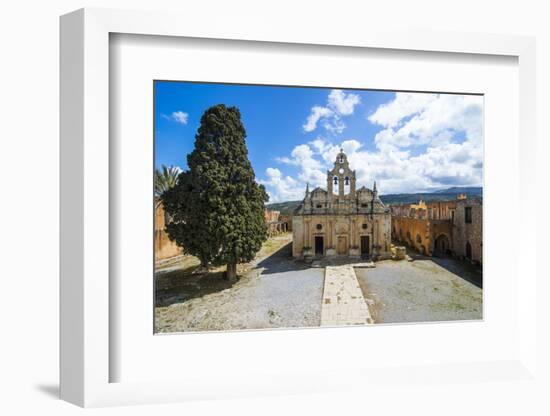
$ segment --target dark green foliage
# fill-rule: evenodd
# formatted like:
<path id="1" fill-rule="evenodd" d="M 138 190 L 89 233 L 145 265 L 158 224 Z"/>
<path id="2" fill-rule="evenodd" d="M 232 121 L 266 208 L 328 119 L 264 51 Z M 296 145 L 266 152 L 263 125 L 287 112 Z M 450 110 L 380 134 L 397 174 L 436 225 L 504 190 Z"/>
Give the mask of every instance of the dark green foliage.
<path id="1" fill-rule="evenodd" d="M 249 160 L 245 141 L 246 133 L 237 108 L 217 105 L 205 111 L 201 119 L 201 124 L 195 138 L 195 149 L 187 156 L 188 170 L 181 173 L 175 186 L 163 194 L 162 199 L 165 209 L 172 221 L 166 227 L 169 237 L 190 254 L 197 256 L 203 265 L 231 265 L 251 261 L 267 237 L 267 228 L 264 218 L 264 205 L 268 198 L 265 188 L 256 182 L 254 172 Z"/>

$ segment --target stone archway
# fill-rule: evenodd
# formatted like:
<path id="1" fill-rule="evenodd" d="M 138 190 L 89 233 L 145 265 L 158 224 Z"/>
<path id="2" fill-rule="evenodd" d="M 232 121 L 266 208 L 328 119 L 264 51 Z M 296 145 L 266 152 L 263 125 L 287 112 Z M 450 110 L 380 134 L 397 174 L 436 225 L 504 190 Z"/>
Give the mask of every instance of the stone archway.
<path id="1" fill-rule="evenodd" d="M 441 234 L 435 239 L 434 246 L 434 256 L 441 257 L 451 254 L 450 244 L 450 240 L 449 237 L 445 234 Z"/>
<path id="2" fill-rule="evenodd" d="M 466 258 L 471 261 L 472 259 L 472 248 L 470 242 L 467 242 L 466 245 Z"/>

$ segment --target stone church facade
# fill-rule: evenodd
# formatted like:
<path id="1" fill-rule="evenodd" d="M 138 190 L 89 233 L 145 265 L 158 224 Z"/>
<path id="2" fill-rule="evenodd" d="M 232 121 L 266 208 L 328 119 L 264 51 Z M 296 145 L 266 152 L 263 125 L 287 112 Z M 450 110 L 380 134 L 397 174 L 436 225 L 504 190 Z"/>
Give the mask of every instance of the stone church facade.
<path id="1" fill-rule="evenodd" d="M 347 157 L 341 149 L 335 161 L 333 169 L 327 172 L 327 189 L 317 188 L 310 192 L 308 185 L 303 201 L 294 213 L 292 222 L 293 242 L 293 256 L 297 258 L 312 257 L 346 256 L 382 259 L 391 257 L 391 210 L 383 204 L 378 195 L 375 182 L 372 190 L 365 187 L 356 190 L 356 172 L 350 169 Z"/>

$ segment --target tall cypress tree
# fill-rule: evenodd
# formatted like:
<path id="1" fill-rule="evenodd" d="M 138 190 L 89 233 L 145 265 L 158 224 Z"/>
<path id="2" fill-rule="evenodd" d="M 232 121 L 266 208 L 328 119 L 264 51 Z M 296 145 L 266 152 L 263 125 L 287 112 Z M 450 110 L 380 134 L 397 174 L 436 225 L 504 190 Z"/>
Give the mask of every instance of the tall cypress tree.
<path id="1" fill-rule="evenodd" d="M 249 159 L 245 140 L 246 134 L 238 108 L 221 104 L 210 108 L 202 115 L 200 127 L 195 137 L 195 148 L 187 157 L 188 169 L 179 175 L 177 185 L 163 194 L 162 199 L 166 211 L 171 218 L 166 230 L 170 238 L 190 254 L 197 256 L 203 265 L 227 265 L 227 278 L 232 281 L 236 279 L 236 267 L 238 263 L 251 261 L 267 237 L 267 228 L 264 217 L 264 205 L 268 198 L 265 188 L 255 181 L 255 175 Z"/>

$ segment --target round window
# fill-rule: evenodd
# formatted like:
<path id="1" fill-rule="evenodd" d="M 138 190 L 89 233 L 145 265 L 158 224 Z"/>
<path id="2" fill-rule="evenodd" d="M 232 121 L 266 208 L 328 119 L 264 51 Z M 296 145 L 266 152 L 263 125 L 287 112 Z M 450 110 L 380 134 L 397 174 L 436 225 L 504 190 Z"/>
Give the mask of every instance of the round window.
<path id="1" fill-rule="evenodd" d="M 362 224 L 362 229 L 367 229 L 368 227 L 369 226 L 365 223 Z"/>
<path id="2" fill-rule="evenodd" d="M 317 230 L 321 230 L 322 229 L 322 225 L 321 224 L 317 224 L 316 227 Z"/>

